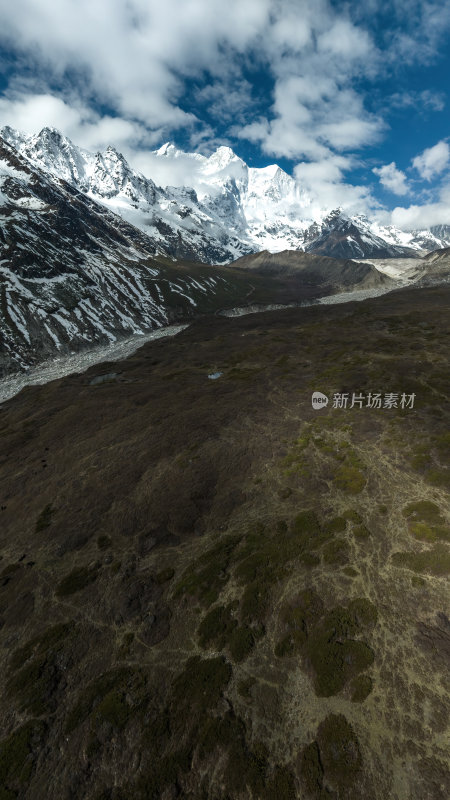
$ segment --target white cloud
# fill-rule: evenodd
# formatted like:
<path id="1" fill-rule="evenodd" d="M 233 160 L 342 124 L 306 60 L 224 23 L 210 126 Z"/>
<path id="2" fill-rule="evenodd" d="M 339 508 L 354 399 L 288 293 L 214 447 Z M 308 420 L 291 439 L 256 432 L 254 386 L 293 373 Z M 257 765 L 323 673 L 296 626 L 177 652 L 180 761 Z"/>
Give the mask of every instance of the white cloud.
<path id="1" fill-rule="evenodd" d="M 320 161 L 298 163 L 294 170 L 294 174 L 301 186 L 312 197 L 312 209 L 331 209 L 340 207 L 348 213 L 370 213 L 377 209 L 379 205 L 371 193 L 369 187 L 360 185 L 353 185 L 344 181 L 344 173 L 355 166 L 353 159 L 347 156 L 333 155 Z"/>
<path id="2" fill-rule="evenodd" d="M 196 101 L 206 106 L 208 114 L 217 120 L 226 123 L 241 121 L 247 119 L 253 108 L 259 104 L 252 98 L 252 87 L 249 81 L 241 78 L 232 78 L 228 81 L 210 83 L 196 91 L 195 97 Z"/>
<path id="3" fill-rule="evenodd" d="M 341 149 L 359 147 L 372 141 L 382 125 L 364 111 L 363 102 L 355 93 L 348 104 L 350 79 L 371 70 L 377 53 L 366 29 L 352 23 L 345 9 L 337 12 L 328 0 L 226 0 L 123 0 L 77 0 L 21 0 L 3 5 L 0 14 L 0 39 L 20 54 L 27 66 L 39 76 L 39 94 L 53 95 L 50 86 L 59 85 L 58 98 L 85 108 L 99 103 L 127 121 L 157 131 L 187 128 L 196 141 L 207 126 L 185 107 L 185 77 L 199 82 L 196 101 L 209 102 L 208 113 L 214 120 L 241 125 L 241 137 L 255 140 L 257 115 L 261 113 L 262 98 L 252 97 L 251 86 L 242 76 L 239 62 L 259 63 L 270 72 L 274 81 L 274 95 L 263 98 L 265 109 L 274 104 L 267 116 L 266 133 L 259 140 L 266 152 L 289 157 L 323 158 L 331 148 Z M 75 84 L 79 97 L 72 97 Z"/>
<path id="4" fill-rule="evenodd" d="M 423 179 L 428 181 L 437 175 L 443 172 L 449 163 L 450 159 L 450 148 L 447 141 L 442 140 L 432 147 L 425 149 L 421 154 L 414 158 L 412 163 Z"/>
<path id="5" fill-rule="evenodd" d="M 422 111 L 442 111 L 445 107 L 445 97 L 444 93 L 427 89 L 419 92 L 413 90 L 400 92 L 393 94 L 389 99 L 389 105 L 393 108 L 413 108 L 420 113 Z"/>
<path id="6" fill-rule="evenodd" d="M 450 0 L 374 0 L 371 4 L 376 12 L 389 13 L 391 18 L 391 23 L 385 30 L 385 38 L 389 46 L 386 52 L 387 61 L 409 65 L 414 63 L 429 64 L 436 61 L 440 45 L 445 39 L 450 27 Z"/>
<path id="7" fill-rule="evenodd" d="M 358 149 L 365 145 L 371 144 L 379 139 L 384 128 L 382 121 L 373 117 L 362 118 L 355 115 L 348 114 L 338 121 L 323 123 L 319 128 L 321 138 L 328 142 L 335 150 L 341 150 Z"/>
<path id="8" fill-rule="evenodd" d="M 272 28 L 267 34 L 266 52 L 271 61 L 271 68 L 274 79 L 273 103 L 265 117 L 250 122 L 234 135 L 259 142 L 263 151 L 271 155 L 292 158 L 307 158 L 315 161 L 327 159 L 335 151 L 358 148 L 374 141 L 383 130 L 383 121 L 365 111 L 363 97 L 351 88 L 351 83 L 355 76 L 361 77 L 371 73 L 378 58 L 376 49 L 367 31 L 351 22 L 345 11 L 337 12 L 326 0 L 305 0 L 300 4 L 288 1 L 274 4 L 274 24 L 275 38 L 271 38 Z M 286 18 L 290 26 L 281 24 Z M 296 42 L 295 35 L 298 29 L 300 34 Z"/>
<path id="9" fill-rule="evenodd" d="M 139 150 L 131 155 L 130 162 L 136 170 L 151 178 L 158 186 L 185 186 L 192 187 L 201 194 L 202 183 L 200 170 L 198 162 L 187 154 L 180 153 L 177 158 L 164 158 L 146 150 Z"/>
<path id="10" fill-rule="evenodd" d="M 393 224 L 406 230 L 412 230 L 428 228 L 434 225 L 445 224 L 450 224 L 450 183 L 441 189 L 440 196 L 437 202 L 420 205 L 412 205 L 408 207 L 395 207 L 391 214 L 391 220 Z"/>
<path id="11" fill-rule="evenodd" d="M 274 117 L 270 120 L 266 117 L 234 131 L 235 135 L 261 144 L 262 149 L 269 154 L 291 158 L 304 157 L 314 160 L 321 160 L 330 156 L 332 152 L 359 148 L 379 139 L 384 128 L 383 121 L 365 112 L 361 98 L 350 88 L 340 88 L 336 80 L 328 75 L 318 75 L 308 77 L 291 75 L 279 79 L 275 87 L 273 108 Z"/>
<path id="12" fill-rule="evenodd" d="M 33 134 L 48 126 L 57 128 L 80 146 L 93 151 L 101 150 L 111 143 L 126 153 L 131 153 L 136 146 L 152 146 L 159 137 L 159 132 L 149 132 L 142 124 L 106 115 L 102 117 L 91 109 L 80 104 L 71 106 L 59 98 L 46 94 L 20 94 L 22 95 L 0 98 L 0 127 L 7 125 L 29 134 Z"/>
<path id="13" fill-rule="evenodd" d="M 354 60 L 362 58 L 366 58 L 372 54 L 373 49 L 373 45 L 367 32 L 358 28 L 347 19 L 343 18 L 339 18 L 335 20 L 330 28 L 319 35 L 318 42 L 318 51 L 329 52 L 334 56 L 343 57 L 346 59 Z"/>
<path id="14" fill-rule="evenodd" d="M 28 133 L 34 133 L 46 126 L 53 126 L 62 130 L 70 130 L 80 125 L 81 115 L 77 109 L 71 107 L 58 98 L 44 94 L 22 95 L 16 99 L 10 98 L 0 98 L 0 125 L 8 125 Z"/>
<path id="15" fill-rule="evenodd" d="M 83 75 L 87 95 L 94 93 L 96 98 L 123 116 L 133 118 L 151 127 L 190 125 L 195 119 L 182 108 L 179 102 L 183 86 L 180 76 L 193 76 L 206 69 L 226 69 L 226 61 L 220 57 L 222 43 L 228 41 L 237 52 L 243 52 L 265 26 L 271 0 L 227 0 L 226 4 L 218 0 L 164 0 L 94 0 L 57 0 L 19 0 L 15 3 L 3 4 L 0 14 L 0 37 L 25 55 L 27 60 L 36 63 L 63 84 L 67 81 L 67 70 L 76 70 Z"/>
<path id="16" fill-rule="evenodd" d="M 428 61 L 434 57 L 450 22 L 450 0 L 349 0 L 343 4 L 325 0 L 205 0 L 31 0 L 18 0 L 0 5 L 0 44 L 16 55 L 17 75 L 0 100 L 0 122 L 33 133 L 45 125 L 54 125 L 80 145 L 96 150 L 111 142 L 142 169 L 148 162 L 147 148 L 156 146 L 180 129 L 193 146 L 209 153 L 227 124 L 222 143 L 231 135 L 258 144 L 266 154 L 312 162 L 302 165 L 303 176 L 312 176 L 315 169 L 329 171 L 328 179 L 321 182 L 321 193 L 328 186 L 333 198 L 341 189 L 344 202 L 371 202 L 368 188 L 348 186 L 342 176 L 333 179 L 333 169 L 343 169 L 342 153 L 355 151 L 379 140 L 386 128 L 381 115 L 369 113 L 365 105 L 368 82 L 404 60 Z M 259 68 L 267 80 L 258 97 L 247 76 Z M 392 25 L 379 27 L 377 43 L 369 32 L 377 15 L 389 14 Z M 439 108 L 443 98 L 423 92 L 415 97 L 430 108 Z M 438 168 L 438 160 L 424 165 L 425 175 Z"/>
<path id="17" fill-rule="evenodd" d="M 407 194 L 409 190 L 405 173 L 398 169 L 397 168 L 395 162 L 392 162 L 379 168 L 375 168 L 371 171 L 378 176 L 382 185 L 394 194 L 401 195 Z"/>

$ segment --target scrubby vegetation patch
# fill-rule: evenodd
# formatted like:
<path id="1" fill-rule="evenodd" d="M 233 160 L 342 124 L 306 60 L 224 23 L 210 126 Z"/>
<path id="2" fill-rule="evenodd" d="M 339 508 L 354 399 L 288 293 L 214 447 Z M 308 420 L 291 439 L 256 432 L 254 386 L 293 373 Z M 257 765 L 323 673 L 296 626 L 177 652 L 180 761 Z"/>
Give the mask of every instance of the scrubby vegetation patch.
<path id="1" fill-rule="evenodd" d="M 450 550 L 442 543 L 438 543 L 429 549 L 419 552 L 405 551 L 395 552 L 392 556 L 393 563 L 397 566 L 404 567 L 418 573 L 427 573 L 439 577 L 450 574 Z"/>
<path id="2" fill-rule="evenodd" d="M 425 500 L 410 503 L 403 508 L 403 515 L 407 520 L 410 533 L 416 538 L 423 541 L 434 542 L 439 540 L 446 541 L 450 541 L 450 529 L 438 506 L 431 501 Z"/>
<path id="3" fill-rule="evenodd" d="M 0 800 L 13 800 L 21 793 L 28 783 L 33 771 L 35 760 L 35 751 L 42 745 L 46 730 L 46 726 L 42 721 L 33 719 L 18 728 L 0 742 Z"/>
<path id="4" fill-rule="evenodd" d="M 299 771 L 302 784 L 308 798 L 312 800 L 322 800 L 327 797 L 335 797 L 343 800 L 355 796 L 353 791 L 362 767 L 362 758 L 359 743 L 353 728 L 342 714 L 329 714 L 318 727 L 316 739 L 304 748 L 299 759 Z"/>
<path id="5" fill-rule="evenodd" d="M 357 598 L 350 602 L 347 607 L 338 606 L 324 613 L 322 601 L 313 590 L 306 590 L 294 603 L 286 604 L 280 614 L 280 627 L 284 633 L 275 646 L 275 654 L 279 657 L 301 655 L 313 670 L 315 692 L 319 696 L 331 696 L 339 693 L 348 682 L 372 665 L 374 658 L 374 653 L 367 643 L 356 637 L 375 624 L 377 620 L 377 609 L 365 598 Z"/>
<path id="6" fill-rule="evenodd" d="M 96 581 L 98 575 L 99 567 L 100 566 L 96 565 L 92 567 L 83 566 L 74 568 L 71 572 L 62 579 L 57 586 L 55 592 L 58 597 L 63 598 L 79 591 Z"/>
<path id="7" fill-rule="evenodd" d="M 36 520 L 35 531 L 37 533 L 41 532 L 49 527 L 50 527 L 55 510 L 51 504 L 47 504 L 43 509 Z"/>
<path id="8" fill-rule="evenodd" d="M 70 622 L 51 627 L 42 634 L 32 639 L 21 648 L 13 653 L 10 663 L 10 677 L 7 684 L 8 690 L 16 697 L 19 702 L 21 709 L 29 711 L 36 716 L 53 711 L 57 704 L 57 693 L 59 689 L 65 682 L 65 672 L 71 666 L 70 661 L 63 653 L 69 636 L 75 636 L 75 625 Z"/>
<path id="9" fill-rule="evenodd" d="M 229 568 L 232 555 L 240 540 L 238 536 L 226 538 L 218 544 L 214 546 L 187 568 L 175 589 L 175 596 L 191 595 L 207 608 L 215 602 L 229 579 Z"/>

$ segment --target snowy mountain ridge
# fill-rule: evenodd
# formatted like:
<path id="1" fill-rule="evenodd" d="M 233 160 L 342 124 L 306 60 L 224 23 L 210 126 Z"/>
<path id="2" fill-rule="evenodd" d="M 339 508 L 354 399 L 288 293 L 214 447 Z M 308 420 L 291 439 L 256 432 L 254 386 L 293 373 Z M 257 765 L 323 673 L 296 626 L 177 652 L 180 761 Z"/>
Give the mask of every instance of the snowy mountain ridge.
<path id="1" fill-rule="evenodd" d="M 176 167 L 177 163 L 190 165 L 191 186 L 158 186 L 156 181 L 134 170 L 120 152 L 110 145 L 105 151 L 93 154 L 77 146 L 55 129 L 46 127 L 36 136 L 27 136 L 6 126 L 0 133 L 20 154 L 39 167 L 66 181 L 142 230 L 152 241 L 158 253 L 174 258 L 182 258 L 210 263 L 225 264 L 247 254 L 264 250 L 275 252 L 290 249 L 348 258 L 410 256 L 450 245 L 450 230 L 428 231 L 404 232 L 394 226 L 382 226 L 362 215 L 348 216 L 339 209 L 330 210 L 316 207 L 311 198 L 298 182 L 275 164 L 262 168 L 251 168 L 228 147 L 221 146 L 209 157 L 196 153 L 185 153 L 168 142 L 152 153 L 153 163 Z"/>
<path id="2" fill-rule="evenodd" d="M 66 181 L 57 178 L 35 165 L 0 138 L 0 378 L 8 373 L 23 370 L 46 359 L 66 354 L 97 344 L 110 344 L 133 334 L 142 334 L 198 311 L 217 307 L 218 292 L 225 303 L 228 297 L 241 299 L 247 289 L 236 286 L 231 276 L 219 274 L 217 269 L 193 265 L 184 268 L 174 264 L 155 261 L 155 248 L 148 236 Z"/>

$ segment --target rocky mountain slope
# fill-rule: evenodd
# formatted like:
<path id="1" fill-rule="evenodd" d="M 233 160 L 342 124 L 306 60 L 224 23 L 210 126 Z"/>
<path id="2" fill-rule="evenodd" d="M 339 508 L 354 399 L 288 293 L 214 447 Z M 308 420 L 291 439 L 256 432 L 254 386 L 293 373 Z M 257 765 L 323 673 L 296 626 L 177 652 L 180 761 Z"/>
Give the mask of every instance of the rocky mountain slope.
<path id="1" fill-rule="evenodd" d="M 190 264 L 189 268 L 154 260 L 155 247 L 146 235 L 70 184 L 35 166 L 0 138 L 0 374 L 23 368 L 50 356 L 62 354 L 97 343 L 113 342 L 122 336 L 151 330 L 176 318 L 242 300 L 251 289 L 248 283 L 222 271 Z"/>
<path id="2" fill-rule="evenodd" d="M 438 249 L 426 255 L 423 261 L 427 264 L 434 264 L 438 265 L 440 264 L 444 265 L 449 263 L 450 259 L 450 247 L 446 248 Z"/>
<path id="3" fill-rule="evenodd" d="M 233 268 L 272 277 L 294 278 L 304 286 L 322 287 L 327 290 L 340 291 L 387 287 L 395 285 L 395 281 L 381 272 L 373 264 L 357 262 L 347 259 L 330 258 L 325 256 L 289 250 L 273 254 L 267 251 L 243 257 L 233 263 Z"/>
<path id="4" fill-rule="evenodd" d="M 275 164 L 264 168 L 251 168 L 228 147 L 220 147 L 210 157 L 182 152 L 169 143 L 153 153 L 154 164 L 172 168 L 175 175 L 181 163 L 189 174 L 190 186 L 157 186 L 154 180 L 135 171 L 112 146 L 102 153 L 92 154 L 76 146 L 55 129 L 45 128 L 35 136 L 27 137 L 7 127 L 0 132 L 8 142 L 35 164 L 72 184 L 143 230 L 150 238 L 158 253 L 210 263 L 228 263 L 242 255 L 267 249 L 272 252 L 293 249 L 346 258 L 359 257 L 405 257 L 450 245 L 450 234 L 445 225 L 434 232 L 428 231 L 404 232 L 393 226 L 382 226 L 360 215 L 349 217 L 340 210 L 318 209 L 300 184 Z"/>
<path id="5" fill-rule="evenodd" d="M 152 180 L 134 171 L 121 154 L 111 146 L 103 153 L 92 154 L 75 146 L 72 142 L 54 129 L 45 128 L 37 136 L 26 138 L 9 128 L 3 128 L 0 133 L 19 153 L 50 174 L 66 181 L 145 232 L 155 253 L 177 259 L 186 259 L 213 264 L 227 263 L 244 253 L 252 251 L 251 245 L 241 239 L 242 231 L 233 218 L 230 228 L 224 225 L 223 218 L 233 198 L 228 197 L 208 208 L 200 201 L 194 189 L 190 188 L 158 187 Z"/>
<path id="6" fill-rule="evenodd" d="M 293 303 L 326 294 L 356 289 L 383 288 L 394 283 L 369 263 L 360 264 L 343 256 L 347 251 L 357 255 L 366 248 L 392 257 L 397 248 L 371 232 L 369 222 L 361 217 L 357 225 L 336 211 L 314 228 L 315 243 L 305 245 L 307 252 L 298 250 L 253 254 L 254 245 L 248 237 L 248 215 L 260 213 L 264 203 L 294 216 L 305 200 L 294 181 L 279 169 L 251 170 L 227 148 L 220 148 L 212 157 L 190 156 L 200 166 L 206 181 L 201 202 L 195 189 L 163 189 L 132 170 L 120 154 L 111 148 L 95 157 L 78 149 L 54 130 L 44 129 L 38 137 L 21 140 L 8 128 L 8 141 L 0 140 L 0 375 L 21 370 L 51 357 L 63 355 L 93 345 L 110 343 L 134 333 L 143 333 L 177 319 L 249 303 Z M 190 260 L 199 252 L 206 261 L 227 256 L 228 266 L 208 266 Z M 427 260 L 416 259 L 419 271 L 432 269 L 432 282 L 443 275 Z M 158 158 L 174 158 L 171 147 L 163 149 Z M 173 254 L 185 254 L 189 259 L 173 260 Z M 323 255 L 330 249 L 335 258 Z M 227 223 L 228 217 L 233 220 L 234 229 Z M 244 255 L 235 260 L 235 254 L 244 251 Z"/>
<path id="7" fill-rule="evenodd" d="M 425 256 L 421 265 L 423 265 L 423 273 L 420 278 L 419 286 L 430 285 L 450 281 L 450 247 L 436 250 Z"/>
<path id="8" fill-rule="evenodd" d="M 337 211 L 323 219 L 320 233 L 312 242 L 307 244 L 305 248 L 307 252 L 317 253 L 336 258 L 359 258 L 368 257 L 380 259 L 385 258 L 410 257 L 418 254 L 416 249 L 387 241 L 380 235 L 374 234 L 369 222 L 365 217 L 349 218 Z"/>
<path id="9" fill-rule="evenodd" d="M 371 265 L 291 251 L 274 256 L 275 269 L 253 269 L 255 264 L 271 258 L 268 253 L 241 259 L 228 267 L 213 267 L 189 261 L 175 261 L 159 254 L 160 244 L 94 198 L 94 192 L 80 178 L 84 191 L 80 191 L 61 166 L 58 154 L 61 140 L 53 154 L 55 170 L 44 169 L 0 138 L 0 376 L 35 365 L 50 357 L 60 356 L 94 345 L 110 343 L 135 333 L 143 333 L 175 320 L 248 302 L 271 303 L 291 303 L 348 289 L 388 286 L 390 281 Z M 119 182 L 121 195 L 136 197 L 137 187 L 116 175 L 117 187 L 112 191 L 116 200 Z M 75 158 L 77 152 L 68 148 L 64 155 L 72 160 L 72 172 L 80 177 L 81 169 Z M 294 269 L 278 268 L 283 259 Z M 186 251 L 178 230 L 179 251 Z M 170 251 L 170 236 L 161 239 Z"/>
<path id="10" fill-rule="evenodd" d="M 450 647 L 448 596 L 450 518 L 449 405 L 449 286 L 397 291 L 363 303 L 302 308 L 232 319 L 203 317 L 174 339 L 148 344 L 128 360 L 91 367 L 90 371 L 26 390 L 0 407 L 0 792 L 3 800 L 370 800 L 442 800 L 449 797 L 447 672 Z M 364 407 L 332 408 L 334 392 L 365 396 Z M 367 400 L 374 392 L 398 393 L 398 402 L 379 408 Z M 326 409 L 313 411 L 310 394 L 320 389 L 331 399 Z M 412 408 L 400 408 L 401 393 L 416 397 Z M 223 375 L 213 382 L 207 376 L 218 369 Z"/>

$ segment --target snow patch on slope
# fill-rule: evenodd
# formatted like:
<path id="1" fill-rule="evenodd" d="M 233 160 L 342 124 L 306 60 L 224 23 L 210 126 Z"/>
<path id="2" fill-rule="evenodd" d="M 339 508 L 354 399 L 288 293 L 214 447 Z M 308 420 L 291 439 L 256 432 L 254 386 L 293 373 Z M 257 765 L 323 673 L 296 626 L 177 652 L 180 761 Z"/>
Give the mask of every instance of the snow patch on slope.
<path id="1" fill-rule="evenodd" d="M 152 178 L 135 171 L 113 146 L 94 154 L 77 147 L 53 128 L 45 128 L 35 136 L 29 137 L 5 127 L 0 133 L 26 158 L 56 176 L 65 180 L 145 232 L 153 242 L 156 252 L 174 258 L 185 258 L 209 263 L 226 264 L 246 254 L 266 249 L 273 253 L 287 249 L 315 251 L 316 245 L 331 256 L 334 244 L 329 245 L 326 236 L 339 220 L 348 221 L 358 229 L 357 241 L 352 235 L 342 255 L 363 257 L 379 254 L 384 243 L 385 254 L 406 255 L 405 247 L 418 252 L 450 245 L 450 233 L 448 240 L 428 231 L 404 232 L 394 226 L 383 226 L 359 214 L 348 218 L 340 211 L 317 207 L 300 183 L 275 164 L 262 168 L 251 168 L 228 147 L 220 147 L 208 157 L 195 153 L 186 153 L 167 143 L 151 154 L 150 163 L 156 165 L 155 174 L 189 175 L 190 186 L 159 186 Z"/>

